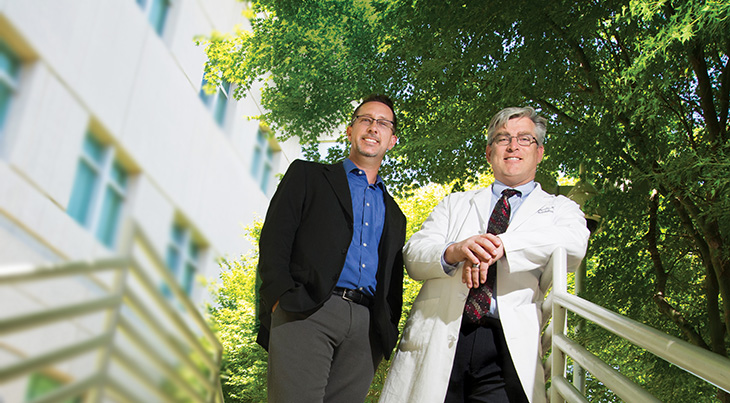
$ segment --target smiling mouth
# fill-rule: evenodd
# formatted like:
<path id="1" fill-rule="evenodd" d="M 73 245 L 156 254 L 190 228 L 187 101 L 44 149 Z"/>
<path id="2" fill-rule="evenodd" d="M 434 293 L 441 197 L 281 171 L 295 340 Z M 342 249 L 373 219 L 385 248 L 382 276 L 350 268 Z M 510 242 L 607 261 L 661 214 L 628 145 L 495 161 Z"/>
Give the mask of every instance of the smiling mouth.
<path id="1" fill-rule="evenodd" d="M 374 138 L 369 137 L 365 137 L 364 139 L 363 137 L 363 141 L 367 143 L 374 144 L 379 144 L 379 140 L 378 140 Z"/>
<path id="2" fill-rule="evenodd" d="M 503 159 L 506 160 L 514 160 L 518 161 L 522 159 L 518 157 L 507 157 Z"/>

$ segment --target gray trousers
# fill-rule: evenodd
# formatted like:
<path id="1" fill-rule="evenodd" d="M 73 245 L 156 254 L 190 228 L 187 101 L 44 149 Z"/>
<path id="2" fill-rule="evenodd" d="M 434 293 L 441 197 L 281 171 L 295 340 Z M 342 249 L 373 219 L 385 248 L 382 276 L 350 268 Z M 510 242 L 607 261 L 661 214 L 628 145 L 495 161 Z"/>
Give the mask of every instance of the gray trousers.
<path id="1" fill-rule="evenodd" d="M 309 316 L 287 312 L 279 307 L 273 312 L 269 343 L 268 374 L 268 403 L 363 402 L 366 396 L 378 365 L 383 356 L 377 343 L 371 342 L 370 313 L 368 308 L 333 295 L 319 310 Z"/>

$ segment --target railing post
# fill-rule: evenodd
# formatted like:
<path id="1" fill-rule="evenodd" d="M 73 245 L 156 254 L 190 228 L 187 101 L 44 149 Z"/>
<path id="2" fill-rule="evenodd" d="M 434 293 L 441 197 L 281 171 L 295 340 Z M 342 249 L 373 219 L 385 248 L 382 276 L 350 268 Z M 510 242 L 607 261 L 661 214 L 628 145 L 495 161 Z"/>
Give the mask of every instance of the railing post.
<path id="1" fill-rule="evenodd" d="M 583 297 L 584 291 L 585 293 L 586 283 L 587 257 L 582 260 L 580 265 L 575 274 L 575 296 Z M 581 394 L 585 395 L 585 370 L 577 363 L 573 360 L 573 385 Z M 581 317 L 577 317 L 574 328 L 575 336 L 576 338 L 581 332 L 585 325 L 585 319 Z"/>
<path id="2" fill-rule="evenodd" d="M 555 345 L 556 335 L 560 335 L 565 334 L 565 330 L 567 318 L 565 308 L 556 303 L 553 298 L 552 352 L 551 356 L 552 362 L 551 377 L 553 385 L 550 389 L 551 394 L 550 399 L 551 403 L 561 403 L 565 401 L 554 385 L 556 379 L 565 377 L 565 354 Z M 559 248 L 554 251 L 550 260 L 548 270 L 553 270 L 553 282 L 552 293 L 558 294 L 563 293 L 567 293 L 567 263 L 566 252 L 564 248 Z"/>
<path id="3" fill-rule="evenodd" d="M 121 312 L 128 279 L 129 265 L 131 261 L 131 251 L 133 244 L 133 237 L 135 229 L 135 225 L 132 219 L 127 219 L 122 221 L 122 227 L 117 240 L 117 252 L 128 259 L 128 263 L 121 268 L 117 268 L 114 274 L 114 279 L 109 290 L 111 294 L 119 296 L 119 304 L 111 310 L 107 316 L 107 322 L 104 330 L 111 336 L 107 345 L 101 348 L 97 362 L 97 372 L 101 375 L 99 383 L 95 388 L 91 389 L 87 402 L 99 403 L 103 401 L 106 388 L 109 381 L 109 372 L 111 364 L 114 343 L 122 312 Z"/>
<path id="4" fill-rule="evenodd" d="M 100 349 L 97 365 L 98 370 L 97 372 L 101 375 L 99 383 L 96 388 L 92 389 L 89 398 L 85 401 L 99 403 L 104 400 L 104 394 L 109 375 L 109 369 L 111 364 L 113 347 L 115 338 L 115 334 L 119 323 L 129 268 L 126 265 L 122 268 L 118 268 L 114 276 L 113 286 L 109 292 L 119 296 L 119 304 L 109 311 L 105 330 L 110 336 L 108 344 Z"/>

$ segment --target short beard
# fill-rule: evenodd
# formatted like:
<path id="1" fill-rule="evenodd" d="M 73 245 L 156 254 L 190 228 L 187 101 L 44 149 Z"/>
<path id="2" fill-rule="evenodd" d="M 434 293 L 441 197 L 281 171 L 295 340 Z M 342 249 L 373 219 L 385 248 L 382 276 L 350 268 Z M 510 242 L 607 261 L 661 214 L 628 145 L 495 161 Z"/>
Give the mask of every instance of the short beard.
<path id="1" fill-rule="evenodd" d="M 356 145 L 356 151 L 361 155 L 367 157 L 378 157 L 378 154 L 376 153 L 367 152 L 361 149 L 359 145 Z"/>

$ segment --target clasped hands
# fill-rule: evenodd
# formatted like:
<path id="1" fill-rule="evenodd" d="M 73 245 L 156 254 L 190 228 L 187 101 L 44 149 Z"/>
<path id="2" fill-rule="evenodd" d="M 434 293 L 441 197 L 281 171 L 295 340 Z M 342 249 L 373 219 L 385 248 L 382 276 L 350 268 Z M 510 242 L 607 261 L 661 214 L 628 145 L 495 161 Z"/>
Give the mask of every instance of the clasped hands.
<path id="1" fill-rule="evenodd" d="M 444 260 L 449 264 L 454 265 L 460 262 L 464 262 L 462 273 L 462 281 L 470 288 L 476 288 L 486 281 L 489 267 L 501 258 L 504 254 L 504 247 L 500 238 L 493 234 L 481 234 L 472 236 L 457 243 L 452 244 L 448 246 L 444 254 Z"/>

